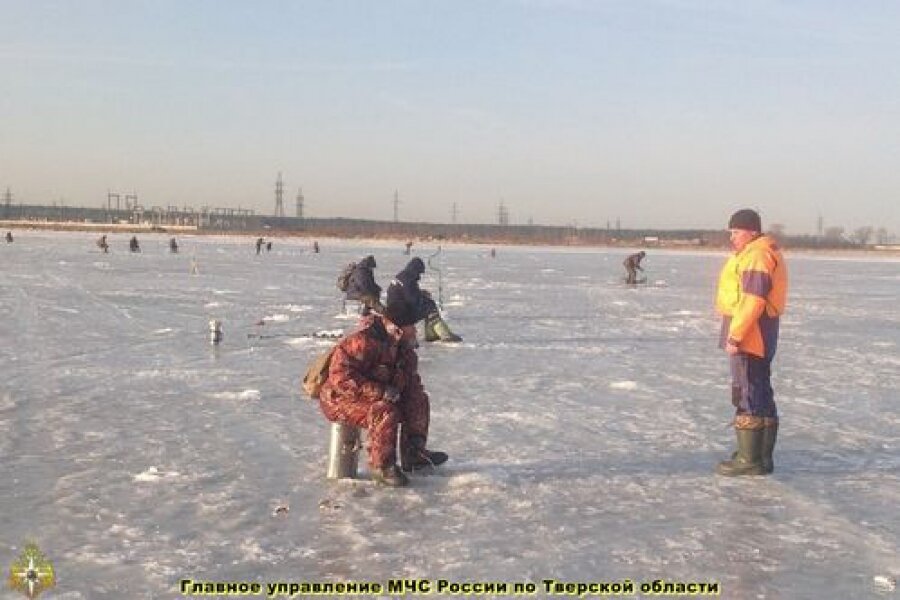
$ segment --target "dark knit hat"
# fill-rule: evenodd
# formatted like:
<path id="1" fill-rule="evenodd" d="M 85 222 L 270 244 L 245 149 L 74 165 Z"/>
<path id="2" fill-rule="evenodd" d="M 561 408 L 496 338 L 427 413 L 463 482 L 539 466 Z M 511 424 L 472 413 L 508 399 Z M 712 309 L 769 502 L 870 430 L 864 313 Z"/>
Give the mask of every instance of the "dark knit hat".
<path id="1" fill-rule="evenodd" d="M 397 326 L 402 327 L 415 324 L 418 319 L 415 310 L 406 302 L 402 300 L 392 300 L 390 297 L 383 313 L 385 317 Z"/>
<path id="2" fill-rule="evenodd" d="M 756 232 L 762 232 L 761 219 L 756 211 L 749 209 L 741 209 L 734 213 L 731 217 L 728 224 L 728 229 L 739 229 Z"/>

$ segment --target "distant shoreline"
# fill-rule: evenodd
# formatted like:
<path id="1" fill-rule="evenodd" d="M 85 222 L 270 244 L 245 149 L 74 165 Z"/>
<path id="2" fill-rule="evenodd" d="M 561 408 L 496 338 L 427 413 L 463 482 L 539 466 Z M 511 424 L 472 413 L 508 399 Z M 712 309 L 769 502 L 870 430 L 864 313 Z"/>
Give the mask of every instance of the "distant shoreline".
<path id="1" fill-rule="evenodd" d="M 507 239 L 475 239 L 453 236 L 410 236 L 371 231 L 352 235 L 338 235 L 325 231 L 267 229 L 255 230 L 202 229 L 194 225 L 167 225 L 120 223 L 93 223 L 74 221 L 42 221 L 0 220 L 0 228 L 11 230 L 24 230 L 62 232 L 154 234 L 243 237 L 250 238 L 300 238 L 312 240 L 320 239 L 397 241 L 401 245 L 407 241 L 419 243 L 444 243 L 518 247 L 525 246 L 568 248 L 641 248 L 661 250 L 683 250 L 719 252 L 729 250 L 727 245 L 698 243 L 694 240 L 677 240 L 659 239 L 649 242 L 642 239 L 621 239 L 606 243 L 600 243 L 595 240 L 579 242 L 575 240 L 567 243 L 542 242 L 538 240 L 519 241 Z M 785 251 L 823 255 L 851 255 L 870 254 L 882 256 L 892 256 L 900 253 L 900 244 L 866 246 L 830 247 L 786 246 Z"/>

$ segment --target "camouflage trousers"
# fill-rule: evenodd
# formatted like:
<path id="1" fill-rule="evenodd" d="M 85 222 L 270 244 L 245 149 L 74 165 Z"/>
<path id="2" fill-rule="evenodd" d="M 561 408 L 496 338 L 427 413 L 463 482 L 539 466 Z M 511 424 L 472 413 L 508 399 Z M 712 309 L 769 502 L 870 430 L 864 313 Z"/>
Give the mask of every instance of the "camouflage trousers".
<path id="1" fill-rule="evenodd" d="M 390 403 L 380 398 L 374 399 L 364 397 L 342 398 L 338 396 L 323 394 L 319 401 L 324 414 L 330 421 L 343 423 L 366 429 L 368 434 L 368 457 L 370 467 L 380 468 L 397 463 L 397 454 L 396 449 L 398 430 L 401 430 L 401 448 L 405 450 L 411 438 L 427 440 L 430 416 L 430 404 L 426 394 L 402 394 L 398 403 Z"/>

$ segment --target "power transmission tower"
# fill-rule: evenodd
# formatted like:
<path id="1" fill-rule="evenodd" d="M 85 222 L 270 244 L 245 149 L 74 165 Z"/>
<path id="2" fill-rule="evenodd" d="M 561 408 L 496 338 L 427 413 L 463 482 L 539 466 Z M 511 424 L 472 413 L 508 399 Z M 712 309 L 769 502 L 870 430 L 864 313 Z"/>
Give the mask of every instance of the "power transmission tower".
<path id="1" fill-rule="evenodd" d="M 299 219 L 303 219 L 304 203 L 304 197 L 302 192 L 302 188 L 298 188 L 298 193 L 296 199 L 296 217 Z"/>
<path id="2" fill-rule="evenodd" d="M 10 189 L 11 188 L 7 187 L 4 198 L 4 216 L 8 219 L 11 215 L 12 194 Z"/>
<path id="3" fill-rule="evenodd" d="M 279 171 L 275 189 L 275 205 L 274 216 L 279 217 L 284 217 L 283 194 L 283 188 L 282 173 Z"/>
<path id="4" fill-rule="evenodd" d="M 509 214 L 508 210 L 504 204 L 502 198 L 499 203 L 498 212 L 498 221 L 499 225 L 504 226 L 509 225 Z"/>
<path id="5" fill-rule="evenodd" d="M 457 223 L 458 211 L 458 207 L 456 202 L 455 201 L 452 205 L 451 210 L 451 221 L 452 225 Z"/>
<path id="6" fill-rule="evenodd" d="M 395 190 L 393 205 L 393 221 L 398 223 L 399 219 L 398 217 L 399 205 L 400 201 L 399 200 L 399 195 L 397 190 Z"/>

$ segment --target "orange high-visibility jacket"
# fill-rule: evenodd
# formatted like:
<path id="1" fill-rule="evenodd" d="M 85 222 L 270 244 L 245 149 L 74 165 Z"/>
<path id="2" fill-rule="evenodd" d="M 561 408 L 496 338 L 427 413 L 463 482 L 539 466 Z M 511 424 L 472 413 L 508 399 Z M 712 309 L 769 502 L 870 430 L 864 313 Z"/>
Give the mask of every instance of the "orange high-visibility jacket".
<path id="1" fill-rule="evenodd" d="M 743 250 L 732 255 L 725 264 L 720 274 L 716 298 L 716 309 L 725 319 L 727 326 L 727 339 L 733 340 L 743 352 L 761 357 L 773 355 L 778 333 L 778 317 L 785 311 L 788 282 L 787 268 L 782 254 L 775 240 L 768 236 L 762 235 L 746 245 Z"/>

